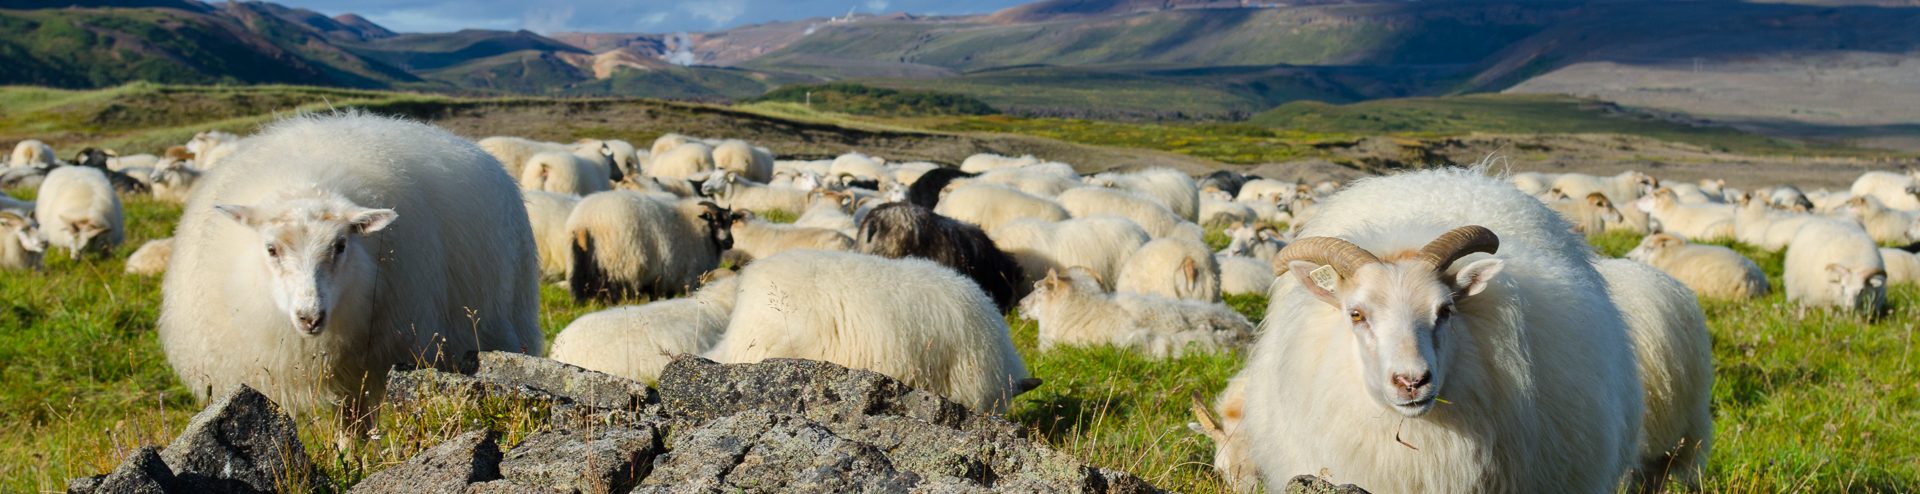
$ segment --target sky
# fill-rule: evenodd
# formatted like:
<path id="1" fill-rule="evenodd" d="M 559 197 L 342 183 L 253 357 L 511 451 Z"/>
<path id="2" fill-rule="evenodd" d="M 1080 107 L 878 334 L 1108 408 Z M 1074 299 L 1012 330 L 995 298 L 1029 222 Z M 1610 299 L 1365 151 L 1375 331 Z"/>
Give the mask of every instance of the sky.
<path id="1" fill-rule="evenodd" d="M 772 21 L 844 15 L 851 9 L 860 13 L 969 14 L 990 12 L 1023 3 L 1028 0 L 687 0 L 550 0 L 532 1 L 510 0 L 274 0 L 278 3 L 334 15 L 354 12 L 396 32 L 440 32 L 471 28 L 508 30 L 525 29 L 542 33 L 573 31 L 604 32 L 701 32 Z"/>

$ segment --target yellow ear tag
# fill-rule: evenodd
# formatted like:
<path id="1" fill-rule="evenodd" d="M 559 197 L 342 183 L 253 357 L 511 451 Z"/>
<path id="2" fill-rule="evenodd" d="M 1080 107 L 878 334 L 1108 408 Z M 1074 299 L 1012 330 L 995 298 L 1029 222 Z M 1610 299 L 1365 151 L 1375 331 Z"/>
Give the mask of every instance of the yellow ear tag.
<path id="1" fill-rule="evenodd" d="M 1329 292 L 1333 291 L 1338 280 L 1338 275 L 1331 266 L 1324 265 L 1310 272 L 1309 276 L 1315 284 L 1324 290 Z"/>

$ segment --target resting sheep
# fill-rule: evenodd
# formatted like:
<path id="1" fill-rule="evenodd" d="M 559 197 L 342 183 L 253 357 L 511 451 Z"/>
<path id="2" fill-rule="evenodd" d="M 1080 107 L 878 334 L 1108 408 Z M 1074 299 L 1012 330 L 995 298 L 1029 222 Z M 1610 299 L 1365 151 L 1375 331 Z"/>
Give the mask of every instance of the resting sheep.
<path id="1" fill-rule="evenodd" d="M 1765 201 L 1757 199 L 1750 194 L 1742 194 L 1735 200 L 1735 234 L 1738 241 L 1770 251 L 1784 249 L 1793 239 L 1801 227 L 1812 222 L 1821 221 L 1821 218 L 1809 214 L 1782 212 L 1770 208 Z"/>
<path id="2" fill-rule="evenodd" d="M 1246 318 L 1221 304 L 1126 293 L 1106 293 L 1089 272 L 1081 268 L 1074 268 L 1063 274 L 1052 270 L 1034 285 L 1033 291 L 1019 303 L 1021 317 L 1038 322 L 1038 345 L 1042 352 L 1061 345 L 1109 345 L 1140 350 L 1155 358 L 1175 357 L 1190 352 L 1215 353 L 1237 349 L 1252 339 L 1254 327 Z"/>
<path id="3" fill-rule="evenodd" d="M 588 195 L 576 205 L 565 223 L 573 261 L 566 273 L 570 291 L 576 301 L 595 299 L 611 302 L 642 296 L 662 297 L 683 293 L 704 273 L 717 267 L 720 253 L 732 247 L 728 226 L 729 213 L 710 202 L 683 199 L 679 200 L 631 191 L 611 191 Z"/>
<path id="4" fill-rule="evenodd" d="M 216 172 L 205 175 L 179 223 L 165 281 L 157 332 L 167 359 L 188 390 L 201 399 L 244 382 L 298 414 L 336 406 L 362 412 L 381 400 L 388 370 L 398 363 L 448 366 L 466 352 L 496 350 L 541 355 L 544 341 L 538 325 L 537 258 L 517 188 L 495 160 L 468 141 L 439 128 L 403 120 L 351 112 L 295 116 L 269 125 Z"/>
<path id="5" fill-rule="evenodd" d="M 857 237 L 859 252 L 890 258 L 914 257 L 928 259 L 961 273 L 971 280 L 993 300 L 996 308 L 1003 312 L 1012 309 L 1022 295 L 1027 284 L 1020 264 L 998 248 L 985 232 L 978 227 L 937 214 L 917 205 L 906 203 L 888 203 L 875 208 L 862 219 Z"/>
<path id="6" fill-rule="evenodd" d="M 853 239 L 836 230 L 779 224 L 759 220 L 751 212 L 733 211 L 730 218 L 730 229 L 733 249 L 748 259 L 761 259 L 784 251 L 802 249 L 852 251 L 856 248 Z"/>
<path id="7" fill-rule="evenodd" d="M 1904 211 L 1889 209 L 1873 196 L 1858 196 L 1849 200 L 1844 211 L 1852 218 L 1857 221 L 1875 242 L 1903 245 L 1920 240 L 1910 235 L 1920 223 L 1920 211 Z"/>
<path id="8" fill-rule="evenodd" d="M 699 355 L 712 348 L 724 334 L 734 303 L 738 285 L 736 276 L 725 276 L 703 286 L 690 297 L 653 302 L 643 305 L 618 307 L 583 315 L 569 324 L 554 338 L 550 359 L 596 371 L 652 384 L 675 355 L 686 354 Z"/>
<path id="9" fill-rule="evenodd" d="M 67 249 L 71 259 L 79 259 L 82 252 L 96 252 L 104 255 L 123 242 L 125 229 L 121 204 L 107 176 L 98 169 L 87 167 L 67 166 L 57 168 L 50 172 L 40 188 L 35 210 L 35 217 L 43 229 L 51 245 Z"/>
<path id="10" fill-rule="evenodd" d="M 1208 246 L 1198 241 L 1182 238 L 1164 238 L 1150 241 L 1134 252 L 1122 266 L 1115 282 L 1114 291 L 1202 302 L 1218 302 L 1221 298 L 1221 270 Z"/>
<path id="11" fill-rule="evenodd" d="M 1575 230 L 1590 237 L 1599 235 L 1608 230 L 1610 226 L 1623 224 L 1625 219 L 1604 194 L 1596 192 L 1588 194 L 1583 200 L 1565 200 L 1550 202 L 1549 206 L 1572 224 Z"/>
<path id="12" fill-rule="evenodd" d="M 57 165 L 58 161 L 53 149 L 43 142 L 38 140 L 29 139 L 18 142 L 14 147 L 10 156 L 9 166 L 16 168 L 36 167 L 41 168 L 51 167 Z"/>
<path id="13" fill-rule="evenodd" d="M 1187 221 L 1197 221 L 1199 209 L 1198 187 L 1192 178 L 1183 173 L 1171 169 L 1155 168 L 1128 173 L 1103 173 L 1086 179 L 1087 183 L 1097 186 L 1125 190 L 1156 201 L 1166 206 L 1181 218 Z"/>
<path id="14" fill-rule="evenodd" d="M 1656 234 L 1643 238 L 1638 246 L 1627 254 L 1627 258 L 1648 264 L 1675 278 L 1702 297 L 1729 300 L 1743 300 L 1767 295 L 1771 288 L 1764 273 L 1753 261 L 1726 247 L 1688 243 L 1686 239 L 1670 234 Z"/>
<path id="15" fill-rule="evenodd" d="M 1611 259 L 1595 263 L 1625 321 L 1633 344 L 1644 395 L 1645 414 L 1639 438 L 1641 446 L 1637 465 L 1630 476 L 1641 494 L 1665 492 L 1664 485 L 1671 474 L 1688 487 L 1697 490 L 1711 449 L 1713 430 L 1711 406 L 1714 371 L 1711 340 L 1704 315 L 1691 289 L 1647 265 L 1627 260 Z"/>
<path id="16" fill-rule="evenodd" d="M 1920 195 L 1916 195 L 1915 187 L 1920 184 L 1920 180 L 1916 180 L 1916 176 L 1920 176 L 1920 171 L 1910 171 L 1906 173 L 1899 173 L 1879 171 L 1869 171 L 1858 177 L 1849 190 L 1852 197 L 1872 196 L 1888 208 L 1909 211 L 1920 211 Z"/>
<path id="17" fill-rule="evenodd" d="M 1184 221 L 1164 205 L 1132 193 L 1100 188 L 1079 188 L 1063 192 L 1058 199 L 1060 205 L 1075 218 L 1106 214 L 1116 215 L 1127 218 L 1138 224 L 1153 238 L 1164 238 L 1174 236 L 1183 236 L 1198 240 L 1203 239 L 1204 233 L 1198 226 Z"/>
<path id="18" fill-rule="evenodd" d="M 202 172 L 189 166 L 191 162 L 168 158 L 162 160 L 156 164 L 150 173 L 148 181 L 151 185 L 151 190 L 154 197 L 162 201 L 184 204 L 191 193 L 194 185 L 200 178 Z"/>
<path id="19" fill-rule="evenodd" d="M 702 194 L 711 198 L 718 204 L 729 209 L 752 211 L 764 214 L 776 211 L 791 213 L 803 212 L 808 206 L 809 190 L 799 188 L 765 185 L 745 180 L 733 171 L 724 171 L 712 175 L 701 186 Z"/>
<path id="20" fill-rule="evenodd" d="M 1258 259 L 1226 254 L 1214 254 L 1215 260 L 1220 270 L 1221 294 L 1226 295 L 1267 295 L 1276 276 L 1271 265 Z"/>
<path id="21" fill-rule="evenodd" d="M 1060 221 L 1069 218 L 1068 211 L 1053 201 L 1031 195 L 999 185 L 987 184 L 971 184 L 955 188 L 947 194 L 933 211 L 942 215 L 980 227 L 983 231 L 991 231 L 1011 221 L 1022 219 L 1037 219 L 1047 221 Z"/>
<path id="22" fill-rule="evenodd" d="M 988 153 L 981 153 L 969 156 L 963 160 L 959 167 L 961 171 L 972 173 L 981 173 L 993 170 L 1008 168 L 1015 168 L 1037 164 L 1041 161 L 1032 155 L 1024 155 L 1017 158 Z"/>
<path id="23" fill-rule="evenodd" d="M 1150 240 L 1144 231 L 1130 220 L 1113 216 L 1098 216 L 1057 222 L 1029 219 L 1013 221 L 989 233 L 995 245 L 1014 258 L 1022 268 L 1024 279 L 1037 280 L 1050 270 L 1058 271 L 1078 266 L 1088 268 L 1105 286 L 1115 280 L 1128 257 Z"/>
<path id="24" fill-rule="evenodd" d="M 1323 208 L 1277 259 L 1294 275 L 1278 281 L 1268 313 L 1288 316 L 1270 319 L 1239 378 L 1248 381 L 1243 429 L 1258 469 L 1271 488 L 1296 475 L 1323 472 L 1378 492 L 1613 492 L 1638 457 L 1643 395 L 1626 326 L 1592 263 L 1591 249 L 1558 216 L 1534 198 L 1478 170 L 1448 168 L 1359 180 L 1325 201 Z"/>
<path id="25" fill-rule="evenodd" d="M 1920 284 L 1920 257 L 1916 257 L 1916 254 L 1899 249 L 1883 248 L 1879 250 L 1887 273 L 1887 281 L 1888 285 L 1897 284 Z"/>
<path id="26" fill-rule="evenodd" d="M 1719 205 L 1695 205 L 1681 204 L 1670 189 L 1661 188 L 1649 195 L 1641 198 L 1635 205 L 1659 225 L 1659 231 L 1680 235 L 1693 240 L 1731 239 L 1735 237 L 1735 212 L 1732 207 Z"/>
<path id="27" fill-rule="evenodd" d="M 128 258 L 125 264 L 124 272 L 128 274 L 151 276 L 163 274 L 171 258 L 173 249 L 173 238 L 168 238 L 146 241 L 132 254 Z"/>
<path id="28" fill-rule="evenodd" d="M 749 363 L 771 358 L 800 358 L 824 361 L 892 376 L 915 388 L 926 389 L 979 412 L 1004 413 L 1014 396 L 1039 384 L 1028 377 L 1024 362 L 1012 343 L 1007 322 L 972 281 L 935 262 L 919 259 L 889 259 L 863 254 L 817 251 L 791 251 L 755 262 L 740 273 L 738 296 L 724 337 L 705 357 L 724 363 Z"/>
<path id="29" fill-rule="evenodd" d="M 1809 307 L 1836 307 L 1844 311 L 1864 314 L 1870 318 L 1877 317 L 1885 306 L 1887 274 L 1876 243 L 1858 226 L 1834 220 L 1816 220 L 1801 227 L 1787 247 L 1782 279 L 1788 301 L 1796 303 L 1803 310 Z"/>
<path id="30" fill-rule="evenodd" d="M 28 214 L 23 211 L 14 209 L 0 209 L 0 269 L 11 271 L 37 271 L 43 268 L 43 258 L 47 242 L 40 230 L 37 222 Z"/>

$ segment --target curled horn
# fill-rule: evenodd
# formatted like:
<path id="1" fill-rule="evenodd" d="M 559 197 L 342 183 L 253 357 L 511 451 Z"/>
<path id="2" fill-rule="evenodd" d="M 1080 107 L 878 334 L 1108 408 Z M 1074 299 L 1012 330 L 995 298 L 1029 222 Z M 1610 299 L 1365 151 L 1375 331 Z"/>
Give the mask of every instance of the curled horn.
<path id="1" fill-rule="evenodd" d="M 1343 278 L 1351 278 L 1355 270 L 1364 265 L 1382 262 L 1371 253 L 1345 240 L 1332 237 L 1312 237 L 1299 240 L 1283 248 L 1273 262 L 1277 266 L 1283 268 L 1290 262 L 1298 260 L 1331 266 Z"/>
<path id="2" fill-rule="evenodd" d="M 1433 267 L 1437 271 L 1443 271 L 1460 258 L 1473 253 L 1495 253 L 1499 246 L 1499 240 L 1496 234 L 1483 226 L 1469 225 L 1456 228 L 1441 235 L 1422 248 L 1418 258 Z"/>

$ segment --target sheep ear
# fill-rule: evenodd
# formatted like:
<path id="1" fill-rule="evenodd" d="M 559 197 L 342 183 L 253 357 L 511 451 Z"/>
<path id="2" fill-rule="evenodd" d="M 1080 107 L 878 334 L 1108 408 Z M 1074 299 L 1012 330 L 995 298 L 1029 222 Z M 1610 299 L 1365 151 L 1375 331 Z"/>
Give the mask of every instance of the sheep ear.
<path id="1" fill-rule="evenodd" d="M 25 226 L 25 218 L 12 211 L 0 211 L 0 225 L 9 228 L 18 228 Z"/>
<path id="2" fill-rule="evenodd" d="M 1461 296 L 1468 297 L 1476 295 L 1482 292 L 1504 267 L 1504 261 L 1497 259 L 1483 259 L 1472 263 L 1461 269 L 1455 275 L 1454 286 L 1455 292 Z"/>
<path id="3" fill-rule="evenodd" d="M 367 209 L 353 214 L 349 222 L 355 229 L 357 233 L 364 235 L 379 231 L 390 225 L 397 217 L 397 213 L 391 209 Z"/>
<path id="4" fill-rule="evenodd" d="M 1194 285 L 1198 283 L 1198 279 L 1199 275 L 1196 264 L 1192 258 L 1188 258 L 1183 261 L 1181 268 L 1184 275 L 1190 285 Z"/>
<path id="5" fill-rule="evenodd" d="M 213 206 L 216 211 L 223 214 L 237 223 L 251 227 L 254 223 L 255 212 L 252 207 L 229 204 L 219 204 Z"/>
<path id="6" fill-rule="evenodd" d="M 1286 269 L 1291 272 L 1299 283 L 1318 299 L 1336 308 L 1341 307 L 1341 303 L 1332 291 L 1327 287 L 1322 286 L 1312 278 L 1311 273 L 1322 266 L 1304 261 L 1292 261 L 1287 264 Z"/>

